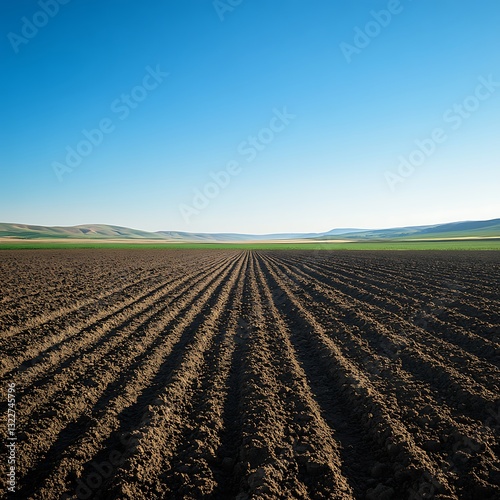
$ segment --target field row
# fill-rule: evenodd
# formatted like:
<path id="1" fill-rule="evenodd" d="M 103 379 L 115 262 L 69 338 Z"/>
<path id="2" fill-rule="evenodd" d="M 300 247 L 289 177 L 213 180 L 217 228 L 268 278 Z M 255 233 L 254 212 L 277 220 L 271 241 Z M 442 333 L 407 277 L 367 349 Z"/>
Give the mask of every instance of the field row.
<path id="1" fill-rule="evenodd" d="M 459 255 L 306 252 L 202 251 L 166 252 L 78 251 L 11 254 L 3 262 L 0 274 L 15 276 L 0 297 L 1 348 L 7 353 L 0 368 L 3 383 L 17 383 L 18 498 L 217 498 L 421 499 L 496 498 L 500 495 L 500 374 L 499 261 L 489 254 Z"/>

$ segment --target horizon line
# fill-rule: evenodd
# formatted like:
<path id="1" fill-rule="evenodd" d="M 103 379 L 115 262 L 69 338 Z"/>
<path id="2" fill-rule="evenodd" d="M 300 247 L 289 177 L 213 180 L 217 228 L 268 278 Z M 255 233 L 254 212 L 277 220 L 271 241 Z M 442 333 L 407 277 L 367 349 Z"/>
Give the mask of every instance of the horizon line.
<path id="1" fill-rule="evenodd" d="M 210 234 L 214 235 L 227 234 L 234 234 L 254 236 L 262 236 L 286 234 L 321 234 L 336 230 L 340 230 L 344 229 L 348 231 L 367 231 L 391 229 L 399 229 L 421 227 L 429 226 L 430 227 L 448 224 L 471 222 L 486 222 L 500 220 L 500 216 L 486 219 L 471 219 L 455 220 L 429 224 L 424 223 L 420 224 L 377 227 L 367 228 L 369 227 L 333 227 L 325 231 L 294 231 L 278 232 L 256 233 L 249 233 L 229 231 L 191 231 L 171 229 L 149 230 L 127 226 L 107 223 L 90 223 L 67 225 L 53 225 L 37 224 L 17 222 L 0 222 L 0 224 L 31 226 L 50 228 L 72 228 L 94 226 L 100 226 L 117 227 L 151 233 L 171 232 L 176 233 L 201 234 Z"/>

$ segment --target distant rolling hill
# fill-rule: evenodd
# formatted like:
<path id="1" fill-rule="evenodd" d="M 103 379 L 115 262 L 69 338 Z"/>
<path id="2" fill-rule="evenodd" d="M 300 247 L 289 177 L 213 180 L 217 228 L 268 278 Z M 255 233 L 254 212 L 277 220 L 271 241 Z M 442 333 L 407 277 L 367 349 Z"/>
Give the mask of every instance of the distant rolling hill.
<path id="1" fill-rule="evenodd" d="M 500 219 L 493 219 L 485 221 L 468 221 L 422 226 L 414 226 L 398 228 L 358 231 L 354 232 L 338 233 L 334 236 L 324 236 L 320 239 L 334 239 L 339 238 L 353 240 L 374 240 L 403 239 L 407 240 L 416 239 L 471 238 L 500 237 Z"/>
<path id="2" fill-rule="evenodd" d="M 424 239 L 469 238 L 500 237 L 500 218 L 484 221 L 466 221 L 433 225 L 369 230 L 364 229 L 344 228 L 333 229 L 322 233 L 292 233 L 256 235 L 233 233 L 197 233 L 174 231 L 166 231 L 150 232 L 118 226 L 99 224 L 93 224 L 73 226 L 55 226 L 51 227 L 32 225 L 8 223 L 0 223 L 0 240 L 3 238 L 28 240 L 45 239 L 87 239 L 110 240 L 155 240 L 169 242 L 234 242 L 257 241 L 300 240 L 309 241 L 339 239 L 353 241 L 407 240 Z"/>
<path id="3" fill-rule="evenodd" d="M 26 239 L 44 239 L 48 238 L 67 239 L 77 238 L 94 239 L 164 239 L 160 234 L 117 226 L 94 224 L 65 227 L 61 226 L 55 226 L 51 227 L 31 225 L 19 224 L 0 223 L 0 237 L 4 237 Z"/>

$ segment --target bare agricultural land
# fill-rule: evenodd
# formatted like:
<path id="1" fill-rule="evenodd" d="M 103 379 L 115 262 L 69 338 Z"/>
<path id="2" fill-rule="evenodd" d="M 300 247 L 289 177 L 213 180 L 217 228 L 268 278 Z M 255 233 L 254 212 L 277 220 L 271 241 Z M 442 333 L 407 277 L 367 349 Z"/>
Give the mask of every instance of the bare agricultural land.
<path id="1" fill-rule="evenodd" d="M 56 249 L 1 251 L 0 256 L 1 375 L 5 406 L 7 385 L 15 384 L 16 425 L 15 498 L 50 499 L 54 498 L 149 499 L 159 498 L 266 499 L 285 498 L 310 499 L 500 499 L 500 256 L 499 252 L 359 251 L 195 250 Z M 2 474 L 2 491 L 6 491 L 8 475 Z"/>

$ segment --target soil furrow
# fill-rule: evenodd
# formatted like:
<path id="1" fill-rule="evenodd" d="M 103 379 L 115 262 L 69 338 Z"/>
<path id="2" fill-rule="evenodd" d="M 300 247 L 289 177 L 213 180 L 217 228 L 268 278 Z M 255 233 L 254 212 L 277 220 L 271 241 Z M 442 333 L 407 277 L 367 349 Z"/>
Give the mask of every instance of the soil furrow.
<path id="1" fill-rule="evenodd" d="M 121 291 L 116 298 L 108 297 L 109 301 L 99 301 L 97 307 L 92 301 L 90 311 L 79 308 L 44 324 L 39 327 L 26 330 L 26 335 L 17 335 L 8 341 L 9 346 L 5 350 L 9 355 L 8 362 L 3 363 L 2 377 L 12 375 L 13 371 L 27 369 L 38 364 L 46 356 L 63 347 L 68 343 L 79 337 L 83 331 L 87 332 L 97 327 L 103 322 L 109 320 L 118 314 L 132 307 L 168 286 L 178 278 L 174 276 L 165 281 L 158 279 L 159 284 L 148 290 L 142 291 L 140 284 L 138 289 L 125 294 L 125 301 Z M 29 338 L 29 349 L 26 349 L 26 338 Z M 138 284 L 131 285 L 135 288 Z M 179 272 L 178 276 L 183 276 Z"/>
<path id="2" fill-rule="evenodd" d="M 277 361 L 287 368 L 280 383 L 288 388 L 287 395 L 298 395 L 303 401 L 297 406 L 294 418 L 301 422 L 301 436 L 293 447 L 302 470 L 302 474 L 313 498 L 317 497 L 319 483 L 322 478 L 328 480 L 321 471 L 320 465 L 322 461 L 334 462 L 335 475 L 340 476 L 345 497 L 359 496 L 364 487 L 374 482 L 370 475 L 370 471 L 377 463 L 370 450 L 370 439 L 361 427 L 353 428 L 352 422 L 345 411 L 347 407 L 341 408 L 341 397 L 327 384 L 323 374 L 316 364 L 312 349 L 307 338 L 299 338 L 297 332 L 288 327 L 286 316 L 279 312 L 286 299 L 281 288 L 271 288 L 264 262 L 260 258 L 257 270 L 261 294 L 265 299 L 281 349 L 286 356 Z M 332 494 L 340 489 L 338 483 Z M 356 445 L 360 447 L 352 453 Z"/>
<path id="3" fill-rule="evenodd" d="M 381 307 L 413 322 L 418 325 L 428 324 L 430 319 L 440 320 L 434 315 L 440 315 L 446 312 L 446 320 L 447 328 L 454 331 L 459 330 L 459 335 L 466 340 L 466 344 L 474 354 L 477 349 L 481 354 L 493 349 L 492 361 L 498 362 L 500 331 L 496 332 L 494 325 L 498 325 L 500 317 L 491 307 L 491 302 L 482 299 L 474 298 L 458 283 L 452 283 L 445 281 L 446 286 L 440 289 L 434 294 L 412 292 L 409 296 L 405 288 L 401 288 L 393 283 L 388 282 L 385 288 L 380 288 L 381 284 L 379 280 L 376 286 L 368 284 L 355 273 L 326 266 L 320 266 L 310 262 L 299 262 L 295 259 L 289 259 L 304 271 L 310 270 L 331 280 L 338 286 L 344 287 L 348 294 Z M 471 311 L 472 316 L 464 316 L 463 311 L 467 310 L 460 297 L 466 297 L 469 305 L 473 299 L 475 304 Z M 446 337 L 447 341 L 455 342 L 455 336 L 451 334 Z M 442 329 L 435 329 L 432 333 L 443 334 Z M 489 308 L 493 311 L 487 314 Z M 457 307 L 462 313 L 456 311 Z"/>
<path id="4" fill-rule="evenodd" d="M 205 354 L 200 374 L 192 388 L 192 396 L 190 400 L 174 443 L 170 444 L 170 453 L 176 459 L 162 467 L 163 472 L 158 476 L 167 493 L 173 496 L 177 493 L 186 497 L 196 498 L 221 497 L 216 491 L 229 472 L 228 457 L 220 457 L 218 452 L 222 444 L 222 437 L 225 431 L 224 407 L 228 397 L 230 370 L 236 368 L 230 364 L 236 347 L 235 336 L 242 302 L 245 277 L 248 266 L 248 254 L 245 255 L 242 267 L 236 270 L 237 275 L 235 285 L 221 315 L 218 319 L 218 333 L 211 347 Z"/>
<path id="5" fill-rule="evenodd" d="M 145 393 L 150 387 L 144 384 L 155 377 L 163 358 L 175 351 L 178 357 L 190 340 L 190 336 L 183 333 L 183 329 L 204 314 L 212 294 L 221 284 L 236 263 L 232 261 L 219 274 L 210 275 L 189 293 L 187 293 L 165 318 L 157 318 L 156 323 L 139 334 L 135 354 L 117 351 L 124 359 L 107 359 L 92 376 L 96 382 L 92 385 L 85 379 L 79 380 L 70 393 L 54 405 L 56 409 L 37 424 L 42 433 L 51 437 L 48 443 L 35 428 L 30 440 L 34 449 L 46 457 L 27 473 L 27 483 L 33 484 L 33 477 L 38 478 L 36 482 L 41 483 L 54 467 L 50 462 L 57 462 L 60 458 L 61 450 L 65 450 L 62 467 L 63 471 L 68 462 L 75 464 L 73 448 L 80 452 L 89 448 L 89 441 L 96 444 L 102 440 L 96 438 L 96 426 L 99 422 L 98 432 L 106 429 L 107 419 L 101 424 L 100 414 L 114 408 L 111 400 L 116 403 L 126 403 L 125 408 L 133 404 L 134 392 L 130 392 L 129 379 L 143 372 L 144 377 L 138 377 L 136 391 Z M 67 466 L 65 474 L 51 476 L 55 483 L 49 489 L 59 483 L 59 487 L 68 473 Z M 79 435 L 87 435 L 86 447 L 80 441 Z M 81 471 L 81 465 L 73 465 L 72 471 Z M 116 425 L 117 416 L 110 421 Z M 124 395 L 120 395 L 120 390 L 125 391 Z M 78 446 L 72 444 L 76 439 Z M 125 409 L 117 408 L 121 413 Z M 105 431 L 102 439 L 107 437 Z M 112 408 L 107 408 L 107 402 Z M 51 443 L 49 450 L 46 446 Z M 129 375 L 124 377 L 120 373 Z M 47 457 L 51 459 L 47 464 Z"/>
<path id="6" fill-rule="evenodd" d="M 239 273 L 244 263 L 243 253 L 238 261 L 210 295 L 209 300 L 198 316 L 197 321 L 189 324 L 182 334 L 184 338 L 189 338 L 189 345 L 179 352 L 175 364 L 171 360 L 166 360 L 162 365 L 149 389 L 156 388 L 155 398 L 145 409 L 140 425 L 134 424 L 132 438 L 136 444 L 133 451 L 111 480 L 107 487 L 116 497 L 141 498 L 147 499 L 155 496 L 168 497 L 168 486 L 162 479 L 162 473 L 173 465 L 171 461 L 175 450 L 180 442 L 185 420 L 188 416 L 194 393 L 194 384 L 198 381 L 206 355 L 221 340 L 220 321 L 225 313 L 226 306 L 237 292 L 236 284 Z M 161 454 L 154 452 L 159 448 L 163 450 Z M 128 416 L 132 416 L 131 409 L 127 409 Z M 211 487 L 202 481 L 201 485 Z M 140 404 L 141 395 L 136 403 Z"/>
<path id="7" fill-rule="evenodd" d="M 463 474 L 476 475 L 473 473 L 483 471 L 494 454 L 489 444 L 495 438 L 492 432 L 482 428 L 481 422 L 471 422 L 467 419 L 455 420 L 452 409 L 435 399 L 427 387 L 404 371 L 397 351 L 383 350 L 378 349 L 379 346 L 367 343 L 365 332 L 355 325 L 347 326 L 328 313 L 328 309 L 317 308 L 317 297 L 313 292 L 308 303 L 315 306 L 309 310 L 318 318 L 322 316 L 328 318 L 328 328 L 333 331 L 332 338 L 338 341 L 341 349 L 350 359 L 358 364 L 360 370 L 367 375 L 378 391 L 384 394 L 387 401 L 393 401 L 395 412 L 412 435 L 416 436 L 415 443 L 432 457 L 434 461 L 442 466 L 455 456 L 459 448 L 470 447 L 470 443 L 475 443 L 475 450 L 467 450 L 474 455 L 474 461 L 470 460 L 455 467 Z M 388 353 L 391 361 L 387 362 Z M 291 276 L 288 269 L 286 275 Z M 306 356 L 306 360 L 311 358 Z"/>
<path id="8" fill-rule="evenodd" d="M 468 399 L 471 407 L 496 405 L 498 397 L 498 389 L 487 389 L 491 384 L 491 374 L 496 374 L 496 380 L 500 380 L 500 370 L 493 365 L 485 362 L 452 344 L 433 336 L 389 311 L 381 309 L 377 306 L 360 300 L 335 287 L 332 291 L 331 285 L 325 294 L 345 315 L 345 320 L 352 324 L 356 324 L 384 341 L 390 343 L 392 350 L 401 350 L 401 358 L 407 365 L 409 369 L 417 370 L 418 376 L 424 376 L 430 384 L 437 382 L 448 389 L 451 397 L 459 391 Z M 296 283 L 307 284 L 313 278 L 322 282 L 322 278 L 315 273 L 308 274 L 298 269 L 294 269 Z M 290 267 L 283 263 L 279 264 L 290 272 Z M 433 351 L 433 357 L 428 356 L 425 351 Z M 441 352 L 447 352 L 447 356 L 442 355 Z"/>
<path id="9" fill-rule="evenodd" d="M 360 371 L 350 360 L 343 355 L 340 348 L 303 304 L 294 288 L 300 290 L 286 273 L 278 275 L 267 257 L 265 261 L 268 278 L 274 287 L 283 290 L 285 303 L 283 307 L 285 310 L 290 329 L 308 337 L 317 355 L 316 361 L 321 364 L 329 384 L 339 388 L 348 404 L 352 406 L 357 419 L 364 424 L 369 434 L 392 458 L 394 462 L 389 465 L 393 479 L 391 483 L 381 485 L 385 491 L 417 491 L 429 476 L 442 492 L 453 492 L 453 488 L 439 469 L 436 463 L 416 445 L 413 437 L 397 417 L 397 407 L 393 408 L 376 389 L 364 373 Z"/>
<path id="10" fill-rule="evenodd" d="M 254 250 L 181 249 L 175 244 L 159 249 L 2 251 L 0 266 L 0 347 L 5 355 L 0 362 L 0 380 L 9 393 L 0 403 L 0 410 L 6 414 L 8 444 L 15 440 L 16 491 L 10 498 L 51 499 L 153 500 L 157 499 L 270 500 L 280 499 L 449 500 L 474 499 L 497 500 L 500 496 L 500 264 L 499 252 Z M 0 487 L 5 488 L 12 478 L 2 473 Z"/>
<path id="11" fill-rule="evenodd" d="M 65 351 L 56 360 L 52 359 L 53 370 L 46 366 L 37 366 L 38 372 L 43 373 L 43 377 L 37 378 L 29 386 L 27 381 L 22 378 L 23 373 L 15 379 L 22 390 L 19 394 L 19 400 L 23 406 L 23 411 L 32 418 L 36 420 L 44 413 L 44 409 L 34 411 L 44 404 L 50 404 L 53 399 L 59 400 L 63 397 L 67 387 L 80 378 L 85 378 L 92 387 L 92 371 L 108 358 L 115 359 L 120 356 L 125 356 L 132 341 L 142 342 L 143 331 L 160 322 L 165 315 L 170 315 L 172 306 L 176 305 L 186 292 L 204 280 L 208 274 L 227 267 L 231 264 L 224 262 L 218 266 L 212 266 L 210 270 L 197 273 L 169 283 L 167 288 L 148 296 L 147 303 L 142 304 L 138 302 L 128 311 L 123 311 L 119 319 L 115 316 L 111 317 L 109 324 L 103 323 L 96 329 L 94 325 L 90 331 L 93 335 L 83 342 L 80 338 L 76 346 L 65 346 Z M 30 404 L 23 401 L 23 396 L 26 392 L 35 397 Z"/>
<path id="12" fill-rule="evenodd" d="M 18 325 L 6 330 L 2 332 L 2 343 L 6 337 L 8 338 L 13 336 L 17 337 L 21 334 L 28 334 L 32 339 L 33 335 L 33 329 L 52 322 L 67 315 L 78 311 L 83 308 L 97 304 L 101 305 L 99 301 L 105 301 L 129 292 L 131 297 L 134 295 L 136 286 L 141 286 L 144 281 L 162 279 L 162 274 L 158 274 L 142 279 L 138 279 L 129 284 L 125 284 L 121 283 L 116 289 L 109 290 L 105 290 L 94 296 L 89 297 L 88 293 L 83 295 L 84 298 L 75 302 L 76 297 L 72 294 L 66 294 L 63 296 L 70 305 L 64 305 L 57 309 L 48 313 L 46 312 L 40 315 L 34 317 L 30 317 L 27 321 L 18 321 Z M 55 303 L 57 306 L 57 301 L 51 300 L 51 304 Z M 174 268 L 175 272 L 179 272 L 179 268 Z M 127 275 L 125 279 L 130 280 L 130 276 Z M 100 284 L 96 283 L 97 287 Z M 102 287 L 97 288 L 102 290 Z M 114 301 L 110 300 L 111 304 Z"/>
<path id="13" fill-rule="evenodd" d="M 92 343 L 96 334 L 100 335 L 101 343 L 106 337 L 106 331 L 111 333 L 122 326 L 119 321 L 130 322 L 147 310 L 152 308 L 155 299 L 169 293 L 170 289 L 174 286 L 189 281 L 180 275 L 169 279 L 151 289 L 141 290 L 126 300 L 121 299 L 118 305 L 102 308 L 94 314 L 87 315 L 80 321 L 67 326 L 67 322 L 72 321 L 67 317 L 60 319 L 53 329 L 59 329 L 64 333 L 47 336 L 43 343 L 32 342 L 29 349 L 19 349 L 20 353 L 17 358 L 11 357 L 11 363 L 17 363 L 17 369 L 14 369 L 1 377 L 8 377 L 19 373 L 21 386 L 26 387 L 30 380 L 41 374 L 45 377 L 49 376 L 48 368 L 56 364 L 68 363 L 68 357 L 71 353 L 70 362 L 78 357 L 77 351 Z M 192 275 L 194 279 L 204 271 L 197 266 L 198 272 Z M 210 265 L 204 269 L 211 269 Z"/>

